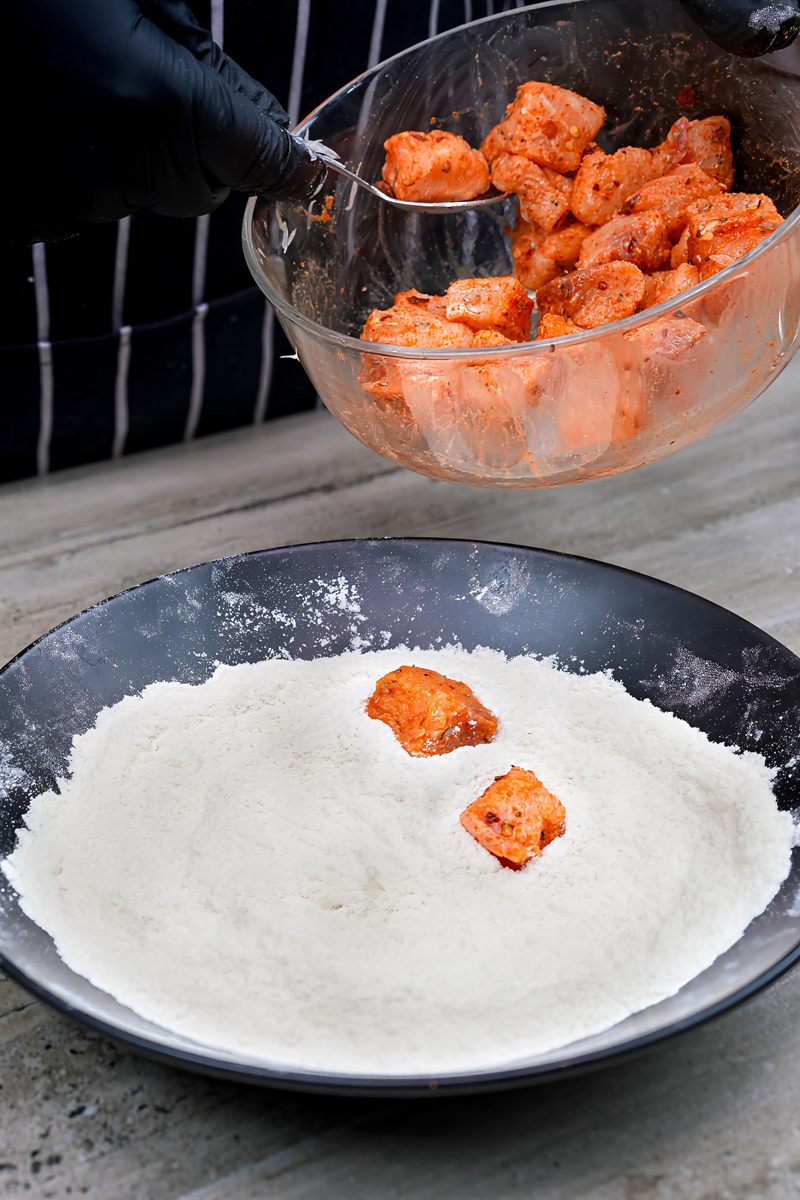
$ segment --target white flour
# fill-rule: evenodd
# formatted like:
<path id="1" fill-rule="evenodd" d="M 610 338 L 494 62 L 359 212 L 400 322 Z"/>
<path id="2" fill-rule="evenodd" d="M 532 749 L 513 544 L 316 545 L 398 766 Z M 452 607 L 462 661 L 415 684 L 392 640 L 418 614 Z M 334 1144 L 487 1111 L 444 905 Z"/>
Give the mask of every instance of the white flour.
<path id="1" fill-rule="evenodd" d="M 690 725 L 633 698 L 607 676 L 575 676 L 531 658 L 451 651 L 383 651 L 306 661 L 277 660 L 220 669 L 203 687 L 161 682 L 101 713 L 94 728 L 74 742 L 71 780 L 33 801 L 17 848 L 3 866 L 30 917 L 50 933 L 66 963 L 145 1017 L 199 1041 L 258 1060 L 328 1071 L 429 1074 L 499 1065 L 597 1032 L 677 990 L 733 944 L 774 895 L 789 869 L 793 822 L 777 809 L 762 760 L 711 743 Z M 378 677 L 404 662 L 430 667 L 468 683 L 501 720 L 495 742 L 430 759 L 409 758 L 386 725 L 366 717 L 363 707 Z M 532 768 L 567 808 L 567 832 L 519 873 L 503 868 L 459 826 L 461 810 L 511 764 Z"/>

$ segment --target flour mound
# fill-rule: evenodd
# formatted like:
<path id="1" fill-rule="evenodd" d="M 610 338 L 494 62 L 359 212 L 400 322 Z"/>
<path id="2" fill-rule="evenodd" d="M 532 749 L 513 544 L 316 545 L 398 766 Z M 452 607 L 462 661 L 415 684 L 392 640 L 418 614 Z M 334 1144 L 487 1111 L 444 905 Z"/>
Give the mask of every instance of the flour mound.
<path id="1" fill-rule="evenodd" d="M 448 649 L 440 651 L 379 651 L 306 661 L 274 660 L 219 669 L 202 687 L 160 682 L 100 713 L 94 728 L 74 740 L 70 778 L 32 802 L 17 847 L 2 866 L 29 916 L 51 934 L 66 964 L 151 1021 L 246 1060 L 320 1071 L 428 1075 L 499 1067 L 603 1030 L 673 993 L 731 946 L 769 902 L 789 872 L 793 821 L 778 811 L 763 761 L 713 743 L 688 724 L 632 697 L 606 675 L 577 676 L 533 658 Z M 363 708 L 378 678 L 406 662 L 464 680 L 501 721 L 495 741 L 426 760 L 408 757 L 384 723 L 368 719 Z M 512 764 L 532 769 L 567 808 L 566 832 L 521 872 L 504 869 L 459 825 L 459 812 Z"/>

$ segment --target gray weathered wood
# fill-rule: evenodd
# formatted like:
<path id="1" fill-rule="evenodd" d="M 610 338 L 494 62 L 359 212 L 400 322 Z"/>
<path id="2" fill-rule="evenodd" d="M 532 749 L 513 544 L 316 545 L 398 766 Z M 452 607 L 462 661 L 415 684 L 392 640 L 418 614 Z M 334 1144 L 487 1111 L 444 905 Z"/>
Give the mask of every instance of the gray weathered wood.
<path id="1" fill-rule="evenodd" d="M 124 1052 L 52 1012 L 0 976 L 0 1195 L 87 1196 L 97 1200 L 312 1200 L 447 1200 L 531 1197 L 544 1200 L 782 1200 L 800 1193 L 800 978 L 797 973 L 735 1012 L 640 1060 L 559 1085 L 484 1098 L 387 1104 L 266 1093 L 193 1077 Z M 354 441 L 325 412 L 0 488 L 0 655 L 5 659 L 57 622 L 98 599 L 148 577 L 211 557 L 290 542 L 351 536 L 438 535 L 517 542 L 590 555 L 660 576 L 733 608 L 800 651 L 800 360 L 746 413 L 704 442 L 640 471 L 575 487 L 541 492 L 488 492 L 435 482 L 395 469 Z"/>

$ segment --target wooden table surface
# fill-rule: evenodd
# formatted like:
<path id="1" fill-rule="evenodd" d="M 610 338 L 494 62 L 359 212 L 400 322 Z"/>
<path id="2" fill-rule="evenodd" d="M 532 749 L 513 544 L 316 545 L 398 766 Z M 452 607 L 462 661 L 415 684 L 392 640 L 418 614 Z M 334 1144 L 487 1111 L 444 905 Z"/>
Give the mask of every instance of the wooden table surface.
<path id="1" fill-rule="evenodd" d="M 782 1200 L 800 1195 L 800 969 L 747 1004 L 637 1061 L 562 1083 L 484 1097 L 384 1102 L 305 1096 L 215 1082 L 152 1063 L 82 1029 L 0 975 L 0 1196 L 85 1196 L 97 1200 L 516 1200 L 756 1200 Z M 689 588 L 742 614 L 800 653 L 800 355 L 758 402 L 723 430 L 675 457 L 627 475 L 549 492 L 491 492 L 431 481 L 394 468 L 361 446 L 323 412 L 0 488 L 0 655 L 6 659 L 48 628 L 94 601 L 147 578 L 213 557 L 287 543 L 351 536 L 428 535 L 507 541 L 574 552 L 630 567 Z"/>

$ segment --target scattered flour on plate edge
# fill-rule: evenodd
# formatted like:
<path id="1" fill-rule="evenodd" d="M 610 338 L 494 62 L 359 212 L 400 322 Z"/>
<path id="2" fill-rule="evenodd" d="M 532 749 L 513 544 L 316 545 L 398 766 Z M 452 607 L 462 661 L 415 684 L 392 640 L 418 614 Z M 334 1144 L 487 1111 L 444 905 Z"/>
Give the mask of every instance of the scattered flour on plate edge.
<path id="1" fill-rule="evenodd" d="M 63 961 L 143 1017 L 190 1038 L 256 1062 L 330 1072 L 427 1075 L 501 1067 L 602 1031 L 678 990 L 733 944 L 772 898 L 789 871 L 794 822 L 777 808 L 763 759 L 713 743 L 685 722 L 633 697 L 608 675 L 572 675 L 548 660 L 450 648 L 436 651 L 372 651 L 310 661 L 275 659 L 219 669 L 203 686 L 159 682 L 101 712 L 94 727 L 74 741 L 70 779 L 32 801 L 17 847 L 2 867 L 30 917 L 52 935 Z M 368 719 L 363 708 L 377 678 L 407 661 L 468 682 L 501 721 L 493 743 L 426 760 L 407 756 L 386 724 Z M 512 764 L 533 769 L 566 806 L 567 831 L 520 873 L 503 868 L 458 823 L 461 810 Z"/>

